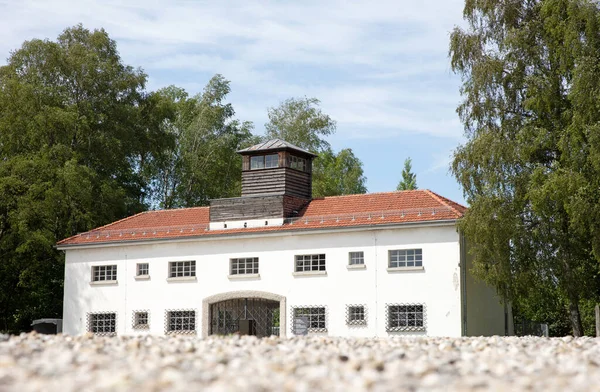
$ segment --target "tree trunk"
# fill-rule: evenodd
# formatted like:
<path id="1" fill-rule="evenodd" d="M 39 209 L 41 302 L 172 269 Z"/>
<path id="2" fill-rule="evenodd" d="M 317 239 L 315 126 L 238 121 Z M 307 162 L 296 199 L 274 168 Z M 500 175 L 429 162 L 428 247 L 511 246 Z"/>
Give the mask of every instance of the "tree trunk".
<path id="1" fill-rule="evenodd" d="M 569 317 L 573 330 L 573 336 L 580 337 L 584 335 L 580 312 L 579 310 L 578 301 L 570 299 L 569 306 Z"/>

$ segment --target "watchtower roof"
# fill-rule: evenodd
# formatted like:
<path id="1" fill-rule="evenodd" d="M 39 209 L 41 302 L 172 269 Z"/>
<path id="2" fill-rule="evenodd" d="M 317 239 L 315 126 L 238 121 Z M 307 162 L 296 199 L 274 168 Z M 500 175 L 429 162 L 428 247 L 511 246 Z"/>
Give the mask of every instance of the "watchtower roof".
<path id="1" fill-rule="evenodd" d="M 317 155 L 311 152 L 301 148 L 283 140 L 279 139 L 273 139 L 266 141 L 244 149 L 237 151 L 239 153 L 243 155 L 248 155 L 256 152 L 275 151 L 288 150 L 300 152 L 311 156 L 316 157 Z"/>

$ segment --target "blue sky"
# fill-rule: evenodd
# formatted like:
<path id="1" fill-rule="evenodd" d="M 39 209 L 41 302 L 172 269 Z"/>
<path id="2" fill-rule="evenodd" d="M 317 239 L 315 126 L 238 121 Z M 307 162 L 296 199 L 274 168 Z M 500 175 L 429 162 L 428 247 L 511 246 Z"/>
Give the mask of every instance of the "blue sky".
<path id="1" fill-rule="evenodd" d="M 454 110 L 460 101 L 460 78 L 451 72 L 448 56 L 449 34 L 453 27 L 462 24 L 463 0 L 304 1 L 196 1 L 138 0 L 132 1 L 0 0 L 0 64 L 25 40 L 33 38 L 55 39 L 64 28 L 80 23 L 90 29 L 103 27 L 116 42 L 125 63 L 144 69 L 149 76 L 148 89 L 153 90 L 172 84 L 185 88 L 192 95 L 198 93 L 214 73 L 221 73 L 231 81 L 232 92 L 230 98 L 239 119 L 253 121 L 257 135 L 263 133 L 268 109 L 289 97 L 316 97 L 322 101 L 322 110 L 337 121 L 337 133 L 329 139 L 334 149 L 351 148 L 363 163 L 369 193 L 394 190 L 400 178 L 404 159 L 411 156 L 419 187 L 430 189 L 463 204 L 462 191 L 448 170 L 452 152 L 464 140 L 462 126 Z"/>

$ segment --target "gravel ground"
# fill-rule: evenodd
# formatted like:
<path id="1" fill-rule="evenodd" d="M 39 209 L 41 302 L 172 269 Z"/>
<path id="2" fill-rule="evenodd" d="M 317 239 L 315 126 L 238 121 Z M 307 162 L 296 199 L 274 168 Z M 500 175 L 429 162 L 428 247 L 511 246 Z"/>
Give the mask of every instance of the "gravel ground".
<path id="1" fill-rule="evenodd" d="M 339 391 L 370 390 L 380 391 L 417 390 L 483 390 L 506 391 L 524 390 L 567 391 L 600 390 L 600 338 L 536 338 L 532 337 L 450 338 L 394 338 L 382 339 L 311 337 L 257 339 L 253 337 L 216 337 L 205 339 L 194 337 L 110 337 L 46 335 L 32 333 L 15 336 L 0 335 L 0 391 L 108 391 L 133 390 L 156 391 L 233 390 L 254 391 L 277 390 L 312 391 L 316 390 Z"/>

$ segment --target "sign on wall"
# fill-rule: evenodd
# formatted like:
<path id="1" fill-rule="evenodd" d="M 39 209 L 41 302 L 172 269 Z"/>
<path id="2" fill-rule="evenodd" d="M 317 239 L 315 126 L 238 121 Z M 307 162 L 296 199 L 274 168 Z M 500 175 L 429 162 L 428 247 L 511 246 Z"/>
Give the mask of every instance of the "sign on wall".
<path id="1" fill-rule="evenodd" d="M 294 323 L 293 328 L 295 336 L 296 335 L 307 335 L 308 333 L 308 328 L 309 324 L 307 316 L 298 316 L 294 318 Z"/>

